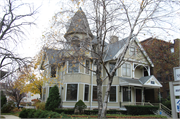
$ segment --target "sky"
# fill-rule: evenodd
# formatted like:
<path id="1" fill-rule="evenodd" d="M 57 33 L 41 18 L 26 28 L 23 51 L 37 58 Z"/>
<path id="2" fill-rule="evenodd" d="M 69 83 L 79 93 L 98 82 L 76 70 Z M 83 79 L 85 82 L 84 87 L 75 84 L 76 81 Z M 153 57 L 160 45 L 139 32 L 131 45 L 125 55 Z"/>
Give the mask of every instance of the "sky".
<path id="1" fill-rule="evenodd" d="M 60 0 L 24 0 L 25 2 L 32 3 L 34 4 L 34 8 L 38 8 L 39 7 L 36 21 L 35 21 L 37 25 L 34 27 L 28 28 L 28 32 L 27 39 L 20 43 L 18 47 L 18 52 L 20 56 L 25 57 L 33 57 L 41 50 L 42 46 L 42 36 L 45 32 L 50 26 L 49 24 L 53 16 L 57 11 L 61 9 L 60 6 L 64 6 L 65 7 L 67 5 L 65 1 L 64 2 Z M 170 39 L 180 38 L 179 34 L 174 34 L 173 37 L 169 38 Z M 139 39 L 142 40 L 142 38 Z M 158 34 L 158 31 L 157 32 Z"/>

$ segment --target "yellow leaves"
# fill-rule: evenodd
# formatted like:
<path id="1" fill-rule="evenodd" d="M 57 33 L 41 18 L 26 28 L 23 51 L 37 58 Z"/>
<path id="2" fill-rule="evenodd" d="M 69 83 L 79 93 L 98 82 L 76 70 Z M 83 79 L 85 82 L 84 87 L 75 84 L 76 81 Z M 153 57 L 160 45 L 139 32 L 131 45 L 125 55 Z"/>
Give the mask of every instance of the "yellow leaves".
<path id="1" fill-rule="evenodd" d="M 78 19 L 78 22 L 82 21 L 80 20 L 82 19 Z"/>
<path id="2" fill-rule="evenodd" d="M 75 31 L 75 28 L 72 29 Z"/>
<path id="3" fill-rule="evenodd" d="M 80 2 L 78 2 L 77 4 L 79 7 Z"/>
<path id="4" fill-rule="evenodd" d="M 78 27 L 78 24 L 75 26 Z"/>

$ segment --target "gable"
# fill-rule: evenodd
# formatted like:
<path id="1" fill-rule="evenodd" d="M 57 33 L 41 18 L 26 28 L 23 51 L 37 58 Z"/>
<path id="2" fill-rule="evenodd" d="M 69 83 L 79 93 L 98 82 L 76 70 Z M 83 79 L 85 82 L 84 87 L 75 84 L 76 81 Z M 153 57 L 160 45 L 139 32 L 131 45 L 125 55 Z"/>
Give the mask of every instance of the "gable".
<path id="1" fill-rule="evenodd" d="M 148 76 L 146 81 L 144 82 L 144 86 L 153 86 L 162 87 L 162 86 L 158 80 L 152 75 L 153 76 Z M 147 77 L 144 77 L 140 79 L 138 79 L 142 81 L 142 79 Z"/>
<path id="2" fill-rule="evenodd" d="M 143 48 L 137 39 L 136 37 L 135 40 L 132 41 L 126 53 L 125 58 L 126 59 L 127 59 L 143 63 L 148 64 L 150 64 L 152 68 L 153 66 L 154 68 L 154 66 L 151 60 L 144 49 Z M 130 52 L 131 48 L 134 48 L 135 50 L 135 55 L 131 55 Z"/>

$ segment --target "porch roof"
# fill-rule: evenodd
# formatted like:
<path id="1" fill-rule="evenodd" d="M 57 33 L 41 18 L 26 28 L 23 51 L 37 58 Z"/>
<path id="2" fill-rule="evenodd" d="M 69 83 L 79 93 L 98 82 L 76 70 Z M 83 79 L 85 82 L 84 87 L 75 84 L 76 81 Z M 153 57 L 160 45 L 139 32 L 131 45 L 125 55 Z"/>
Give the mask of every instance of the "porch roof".
<path id="1" fill-rule="evenodd" d="M 152 75 L 150 76 L 142 77 L 139 79 L 135 79 L 129 78 L 119 77 L 119 85 L 122 86 L 138 86 L 143 87 L 154 88 L 158 88 L 162 87 L 162 86 L 158 80 Z"/>

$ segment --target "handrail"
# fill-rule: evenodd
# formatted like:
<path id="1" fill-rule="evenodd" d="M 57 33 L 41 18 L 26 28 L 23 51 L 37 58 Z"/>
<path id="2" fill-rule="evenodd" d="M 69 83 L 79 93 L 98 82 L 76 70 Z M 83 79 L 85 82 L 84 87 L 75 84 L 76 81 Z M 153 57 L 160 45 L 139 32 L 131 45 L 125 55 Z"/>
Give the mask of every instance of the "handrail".
<path id="1" fill-rule="evenodd" d="M 157 103 L 143 102 L 120 102 L 120 106 L 129 105 L 144 105 L 157 106 L 159 107 L 159 110 L 161 110 L 169 116 L 172 117 L 172 111 L 164 105 L 161 103 Z"/>
<path id="2" fill-rule="evenodd" d="M 172 110 L 171 110 L 161 103 L 159 103 L 159 105 L 160 109 L 164 111 L 165 113 L 171 117 L 172 117 Z"/>

